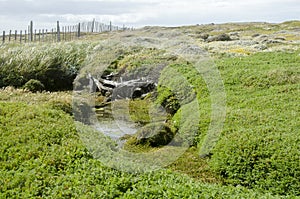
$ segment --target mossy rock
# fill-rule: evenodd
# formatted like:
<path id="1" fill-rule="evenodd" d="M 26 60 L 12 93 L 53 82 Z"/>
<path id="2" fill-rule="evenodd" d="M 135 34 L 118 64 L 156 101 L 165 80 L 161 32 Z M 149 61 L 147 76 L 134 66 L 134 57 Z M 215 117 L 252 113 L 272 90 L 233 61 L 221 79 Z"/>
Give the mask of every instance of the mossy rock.
<path id="1" fill-rule="evenodd" d="M 173 138 L 174 138 L 175 134 L 167 124 L 162 122 L 156 122 L 158 123 L 153 123 L 146 125 L 140 129 L 137 133 L 130 138 L 128 139 L 127 144 L 134 145 L 145 145 L 153 147 L 156 147 L 166 145 L 170 143 Z"/>

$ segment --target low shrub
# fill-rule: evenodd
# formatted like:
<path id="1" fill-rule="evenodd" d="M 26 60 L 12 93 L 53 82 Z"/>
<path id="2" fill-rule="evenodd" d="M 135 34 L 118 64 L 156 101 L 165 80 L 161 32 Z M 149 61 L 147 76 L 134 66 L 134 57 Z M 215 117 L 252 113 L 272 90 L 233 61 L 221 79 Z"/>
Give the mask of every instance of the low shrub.
<path id="1" fill-rule="evenodd" d="M 241 131 L 226 136 L 218 143 L 218 147 L 214 150 L 214 154 L 212 158 L 211 164 L 216 172 L 226 179 L 226 182 L 235 185 L 242 185 L 246 187 L 258 189 L 262 191 L 268 191 L 275 194 L 300 196 L 300 160 L 300 144 L 299 133 L 295 132 L 287 133 L 282 135 L 271 133 L 273 130 L 269 129 L 270 132 L 264 132 L 257 130 L 257 132 L 249 130 L 245 132 Z"/>
<path id="2" fill-rule="evenodd" d="M 20 103 L 16 103 L 0 102 L 0 134 L 1 138 L 0 153 L 0 198 L 161 198 L 165 197 L 170 198 L 195 198 L 199 197 L 218 198 L 274 198 L 269 194 L 266 195 L 239 187 L 238 188 L 227 186 L 205 184 L 194 180 L 186 176 L 174 173 L 167 170 L 162 170 L 140 174 L 135 174 L 125 173 L 106 167 L 98 160 L 93 158 L 80 139 L 72 118 L 63 112 L 58 110 L 52 110 L 44 106 L 28 105 Z"/>
<path id="3" fill-rule="evenodd" d="M 61 110 L 70 115 L 73 115 L 73 108 L 71 103 L 67 101 L 59 100 L 52 100 L 47 103 L 47 105 L 48 105 L 53 109 L 57 110 Z"/>
<path id="4" fill-rule="evenodd" d="M 25 83 L 24 87 L 23 85 L 23 88 L 28 90 L 32 92 L 35 92 L 44 90 L 45 86 L 38 80 L 32 79 Z"/>
<path id="5" fill-rule="evenodd" d="M 213 36 L 210 37 L 206 39 L 207 42 L 220 41 L 231 41 L 231 39 L 229 35 L 224 33 L 224 34 Z"/>
<path id="6" fill-rule="evenodd" d="M 227 116 L 223 131 L 223 136 L 221 136 L 211 158 L 211 168 L 224 179 L 227 184 L 240 185 L 250 188 L 258 189 L 260 191 L 275 194 L 296 196 L 300 195 L 300 159 L 299 108 L 299 71 L 297 66 L 300 58 L 299 53 L 274 52 L 276 53 L 258 53 L 248 57 L 228 59 L 224 59 L 218 63 L 220 69 L 224 77 L 225 86 L 227 87 Z"/>

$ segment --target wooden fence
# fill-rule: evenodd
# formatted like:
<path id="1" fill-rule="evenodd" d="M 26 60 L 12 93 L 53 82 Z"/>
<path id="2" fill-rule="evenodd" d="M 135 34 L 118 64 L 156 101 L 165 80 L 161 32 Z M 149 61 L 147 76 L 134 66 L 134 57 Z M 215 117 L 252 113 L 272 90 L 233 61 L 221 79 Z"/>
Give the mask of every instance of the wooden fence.
<path id="1" fill-rule="evenodd" d="M 32 20 L 29 25 L 27 30 L 13 31 L 11 30 L 8 32 L 3 31 L 1 36 L 2 40 L 2 43 L 13 42 L 25 43 L 34 42 L 50 42 L 71 41 L 77 39 L 84 35 L 91 33 L 98 33 L 105 32 L 123 30 L 121 31 L 130 30 L 133 28 L 128 28 L 123 25 L 123 27 L 115 26 L 110 22 L 108 25 L 103 23 L 98 22 L 94 20 L 90 22 L 85 22 L 79 23 L 75 25 L 69 26 L 61 26 L 59 21 L 57 21 L 56 27 L 51 29 L 34 29 L 33 22 Z"/>

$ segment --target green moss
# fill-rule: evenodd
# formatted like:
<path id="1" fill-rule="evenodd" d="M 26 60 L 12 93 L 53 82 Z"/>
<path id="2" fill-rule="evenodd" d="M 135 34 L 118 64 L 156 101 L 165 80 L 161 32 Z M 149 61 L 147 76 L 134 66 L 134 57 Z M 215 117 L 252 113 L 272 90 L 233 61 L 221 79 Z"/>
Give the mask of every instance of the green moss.
<path id="1" fill-rule="evenodd" d="M 150 118 L 149 111 L 152 102 L 150 101 L 152 100 L 142 100 L 139 99 L 135 100 L 131 100 L 129 103 L 129 112 L 131 119 L 135 122 L 139 124 L 145 124 L 150 123 L 152 118 Z"/>
<path id="2" fill-rule="evenodd" d="M 175 134 L 167 124 L 161 122 L 159 123 L 153 123 L 146 125 L 139 130 L 133 137 L 134 140 L 135 138 L 135 144 L 138 145 L 140 144 L 153 147 L 163 146 L 169 144 L 173 138 L 174 138 Z"/>

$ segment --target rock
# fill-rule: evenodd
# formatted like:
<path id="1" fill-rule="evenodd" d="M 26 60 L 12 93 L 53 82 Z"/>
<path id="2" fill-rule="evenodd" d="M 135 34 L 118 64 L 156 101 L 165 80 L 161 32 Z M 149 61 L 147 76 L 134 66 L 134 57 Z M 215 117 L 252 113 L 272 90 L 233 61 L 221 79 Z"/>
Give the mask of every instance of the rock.
<path id="1" fill-rule="evenodd" d="M 264 43 L 269 44 L 275 44 L 283 42 L 281 41 L 272 39 L 268 39 L 264 41 Z"/>
<path id="2" fill-rule="evenodd" d="M 264 40 L 268 38 L 268 35 L 259 35 L 259 37 L 258 35 L 256 39 L 260 40 Z"/>
<path id="3" fill-rule="evenodd" d="M 266 50 L 268 47 L 266 45 L 262 44 L 258 44 L 253 47 L 256 49 L 262 51 L 262 50 Z"/>
<path id="4" fill-rule="evenodd" d="M 230 32 L 229 35 L 232 36 L 239 36 L 239 33 L 237 32 Z"/>
<path id="5" fill-rule="evenodd" d="M 252 46 L 258 44 L 258 42 L 257 41 L 249 40 L 238 40 L 240 41 L 235 41 L 234 43 L 235 45 L 244 46 L 248 46 L 246 47 Z"/>
<path id="6" fill-rule="evenodd" d="M 230 33 L 229 34 L 229 35 L 232 41 L 233 40 L 239 40 L 240 38 L 239 33 L 237 32 L 232 32 Z"/>
<path id="7" fill-rule="evenodd" d="M 274 39 L 277 40 L 284 41 L 287 40 L 283 37 L 275 37 Z"/>

